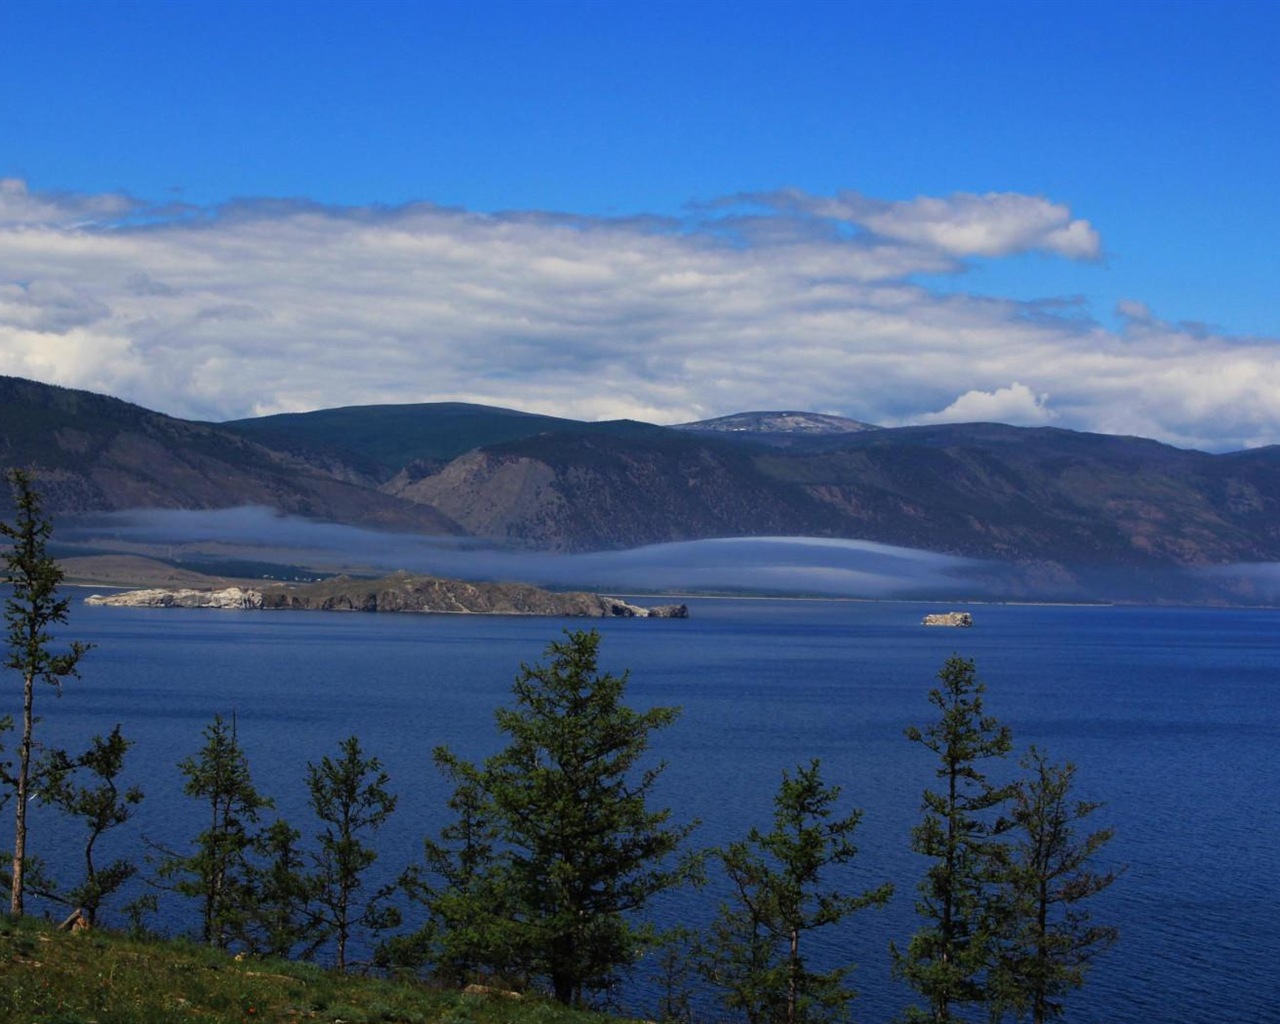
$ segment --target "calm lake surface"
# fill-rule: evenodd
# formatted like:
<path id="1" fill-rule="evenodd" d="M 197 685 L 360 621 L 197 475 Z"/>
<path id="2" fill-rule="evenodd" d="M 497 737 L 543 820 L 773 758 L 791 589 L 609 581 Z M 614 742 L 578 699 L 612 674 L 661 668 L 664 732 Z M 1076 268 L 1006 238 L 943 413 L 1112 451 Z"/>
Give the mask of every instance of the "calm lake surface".
<path id="1" fill-rule="evenodd" d="M 1019 751 L 1032 743 L 1078 765 L 1077 796 L 1107 803 L 1092 821 L 1118 829 L 1104 863 L 1127 865 L 1125 876 L 1093 904 L 1097 919 L 1120 926 L 1121 939 L 1068 1004 L 1068 1021 L 1121 1024 L 1277 1021 L 1280 1009 L 1280 612 L 1090 607 L 976 606 L 971 630 L 923 629 L 921 615 L 944 608 L 906 603 L 698 599 L 691 601 L 691 619 L 584 622 L 512 618 L 110 609 L 75 605 L 69 636 L 98 644 L 60 700 L 41 693 L 44 739 L 76 748 L 119 721 L 134 746 L 128 774 L 148 791 L 130 836 L 110 839 L 110 852 L 135 848 L 138 833 L 179 844 L 199 827 L 174 765 L 201 745 L 200 731 L 215 713 L 236 714 L 255 779 L 285 817 L 306 831 L 304 768 L 353 733 L 388 766 L 402 803 L 377 845 L 389 874 L 419 857 L 421 837 L 444 825 L 446 791 L 429 761 L 436 744 L 477 759 L 498 748 L 491 710 L 506 701 L 520 661 L 535 662 L 563 627 L 595 626 L 603 633 L 601 668 L 631 671 L 630 703 L 681 705 L 679 723 L 656 738 L 655 755 L 669 762 L 658 792 L 680 820 L 701 819 L 694 843 L 703 848 L 741 837 L 752 824 L 766 826 L 781 770 L 821 757 L 826 780 L 844 786 L 844 806 L 863 809 L 858 860 L 842 884 L 857 890 L 891 879 L 898 890 L 889 908 L 863 913 L 813 948 L 857 963 L 855 1020 L 885 1022 L 910 999 L 889 976 L 888 941 L 905 944 L 916 924 L 912 903 L 922 864 L 909 850 L 909 833 L 934 767 L 926 752 L 902 738 L 904 726 L 929 722 L 928 691 L 943 660 L 954 652 L 976 660 L 989 712 L 1012 726 Z M 713 899 L 706 893 L 665 901 L 654 913 L 664 923 L 701 924 Z M 56 863 L 68 838 L 60 824 L 40 814 L 35 849 Z M 637 992 L 635 1012 L 653 1007 Z M 0 842 L 11 841 L 6 811 Z M 18 706 L 12 685 L 4 710 Z"/>

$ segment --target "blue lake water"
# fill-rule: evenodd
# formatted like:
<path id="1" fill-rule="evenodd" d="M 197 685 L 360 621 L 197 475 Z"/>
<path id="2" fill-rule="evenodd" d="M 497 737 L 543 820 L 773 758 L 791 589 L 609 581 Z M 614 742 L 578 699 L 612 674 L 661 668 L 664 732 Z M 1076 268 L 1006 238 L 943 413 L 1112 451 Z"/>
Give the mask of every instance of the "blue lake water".
<path id="1" fill-rule="evenodd" d="M 561 628 L 594 625 L 603 633 L 601 668 L 631 671 L 630 703 L 681 705 L 679 723 L 656 737 L 655 755 L 669 762 L 658 792 L 680 820 L 701 819 L 694 844 L 706 847 L 741 837 L 751 824 L 766 825 L 781 770 L 821 757 L 826 780 L 844 786 L 845 806 L 863 809 L 858 861 L 842 883 L 852 890 L 892 880 L 898 891 L 889 908 L 865 912 L 814 947 L 822 955 L 857 961 L 855 1020 L 885 1022 L 910 998 L 889 976 L 888 941 L 906 942 L 915 926 L 914 887 L 923 865 L 907 847 L 922 789 L 933 782 L 930 756 L 903 738 L 904 726 L 930 720 L 926 694 L 943 659 L 955 652 L 976 659 L 989 711 L 1013 727 L 1019 750 L 1032 743 L 1078 766 L 1078 796 L 1107 802 L 1093 820 L 1118 829 L 1103 863 L 1127 865 L 1123 879 L 1094 903 L 1097 918 L 1121 927 L 1121 942 L 1097 964 L 1085 989 L 1068 1001 L 1068 1021 L 1118 1024 L 1280 1021 L 1280 612 L 1092 607 L 976 606 L 971 630 L 923 629 L 919 618 L 938 607 L 901 603 L 698 599 L 689 620 L 623 620 L 592 623 L 513 618 L 107 609 L 75 605 L 69 635 L 98 644 L 60 700 L 41 692 L 44 739 L 77 748 L 118 721 L 135 744 L 128 773 L 148 791 L 129 836 L 108 841 L 121 851 L 142 833 L 176 843 L 199 828 L 173 765 L 201 745 L 200 730 L 215 713 L 234 714 L 257 782 L 289 820 L 306 829 L 304 769 L 353 732 L 387 765 L 402 803 L 377 845 L 391 874 L 419 856 L 421 838 L 444 824 L 446 791 L 429 760 L 438 743 L 477 759 L 497 749 L 491 710 L 506 700 L 520 661 L 534 662 Z M 654 911 L 663 922 L 701 923 L 711 899 L 706 894 L 666 901 Z M 65 850 L 66 829 L 40 812 L 33 846 L 55 863 Z M 13 677 L 4 711 L 17 709 Z M 0 842 L 10 840 L 7 809 Z"/>

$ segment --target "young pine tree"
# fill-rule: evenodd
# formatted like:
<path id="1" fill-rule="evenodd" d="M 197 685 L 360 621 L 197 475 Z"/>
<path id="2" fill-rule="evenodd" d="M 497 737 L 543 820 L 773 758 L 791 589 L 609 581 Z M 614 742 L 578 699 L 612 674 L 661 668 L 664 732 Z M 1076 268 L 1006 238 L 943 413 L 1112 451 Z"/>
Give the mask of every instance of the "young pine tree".
<path id="1" fill-rule="evenodd" d="M 722 907 L 698 956 L 700 974 L 721 991 L 725 1008 L 742 1013 L 750 1024 L 821 1024 L 845 1019 L 855 992 L 846 984 L 852 965 L 839 966 L 824 972 L 811 970 L 801 942 L 812 932 L 837 923 L 859 910 L 885 904 L 893 892 L 888 883 L 855 895 L 832 887 L 832 871 L 848 866 L 858 852 L 852 840 L 862 812 L 834 816 L 840 788 L 823 784 L 817 759 L 790 775 L 785 772 L 774 800 L 773 830 L 765 834 L 753 828 L 744 842 L 733 843 L 719 854 L 732 886 L 733 899 Z"/>
<path id="2" fill-rule="evenodd" d="M 918 912 L 924 922 L 903 952 L 892 946 L 895 971 L 927 1002 L 927 1008 L 910 1007 L 907 1020 L 951 1024 L 961 1006 L 988 1002 L 987 970 L 992 958 L 998 917 L 994 887 L 1003 855 L 998 812 L 1011 795 L 1011 788 L 992 785 L 985 774 L 985 763 L 1005 759 L 1013 746 L 1010 730 L 982 711 L 982 687 L 972 661 L 954 656 L 945 662 L 938 676 L 941 686 L 930 691 L 929 701 L 938 711 L 938 720 L 922 728 L 908 727 L 906 737 L 936 755 L 938 788 L 923 791 L 923 818 L 912 834 L 912 849 L 932 862 L 919 886 Z"/>
<path id="3" fill-rule="evenodd" d="M 313 903 L 315 917 L 322 930 L 335 941 L 338 970 L 346 971 L 348 944 L 355 930 L 380 931 L 399 924 L 399 912 L 383 903 L 395 887 L 383 887 L 365 896 L 365 875 L 378 856 L 366 840 L 386 822 L 396 806 L 396 797 L 387 790 L 390 780 L 377 757 L 366 757 L 355 735 L 341 742 L 339 758 L 324 757 L 319 764 L 307 764 L 307 781 L 312 809 L 324 826 L 317 837 L 318 849 L 313 856 L 315 865 Z"/>
<path id="4" fill-rule="evenodd" d="M 1040 1024 L 1063 1017 L 1063 996 L 1082 985 L 1088 964 L 1118 938 L 1117 928 L 1094 924 L 1084 901 L 1108 888 L 1118 877 L 1118 870 L 1095 870 L 1092 863 L 1113 836 L 1111 828 L 1080 834 L 1081 825 L 1102 805 L 1071 798 L 1076 766 L 1053 764 L 1033 746 L 1021 762 L 1025 774 L 1015 785 L 1010 806 L 1008 857 L 999 881 L 1004 917 L 998 939 L 991 986 L 996 1010 Z"/>
<path id="5" fill-rule="evenodd" d="M 254 856 L 247 862 L 245 888 L 248 896 L 234 935 L 253 953 L 282 959 L 298 957 L 311 960 L 324 937 L 314 926 L 310 905 L 315 893 L 315 881 L 308 872 L 306 856 L 300 846 L 301 833 L 283 820 L 276 820 L 256 836 L 253 845 Z"/>
<path id="6" fill-rule="evenodd" d="M 124 738 L 117 723 L 108 737 L 95 736 L 88 751 L 73 760 L 63 751 L 55 751 L 42 763 L 40 800 L 83 822 L 85 833 L 83 852 L 84 875 L 81 883 L 69 889 L 54 888 L 40 894 L 68 905 L 81 908 L 90 925 L 97 924 L 99 912 L 104 902 L 136 874 L 137 865 L 125 859 L 118 859 L 105 865 L 97 863 L 98 844 L 105 834 L 129 821 L 134 807 L 143 799 L 142 790 L 135 785 L 122 789 L 119 780 L 123 771 L 125 755 L 132 743 Z M 77 783 L 77 777 L 87 773 L 90 780 L 87 785 Z"/>
<path id="7" fill-rule="evenodd" d="M 47 544 L 52 532 L 52 523 L 43 515 L 40 499 L 26 470 L 10 469 L 6 478 L 12 489 L 16 515 L 13 525 L 0 521 L 0 536 L 8 545 L 3 555 L 4 569 L 0 581 L 13 587 L 13 594 L 5 600 L 4 618 L 7 626 L 7 645 L 3 666 L 18 673 L 22 681 L 22 717 L 16 767 L 5 767 L 4 782 L 11 787 L 15 800 L 14 850 L 12 863 L 10 915 L 23 916 L 28 837 L 27 811 L 32 792 L 34 759 L 36 755 L 34 697 L 38 681 L 52 685 L 59 694 L 62 679 L 78 676 L 78 664 L 90 645 L 72 641 L 64 651 L 55 651 L 51 628 L 67 621 L 69 601 L 56 595 L 64 575 L 54 559 L 47 555 Z"/>
<path id="8" fill-rule="evenodd" d="M 218 715 L 204 731 L 205 744 L 197 754 L 183 759 L 177 767 L 186 778 L 183 789 L 186 795 L 205 804 L 208 825 L 193 839 L 194 850 L 187 856 L 170 854 L 160 868 L 161 877 L 173 878 L 176 891 L 198 900 L 201 908 L 201 940 L 223 949 L 243 930 L 245 913 L 252 907 L 252 894 L 250 856 L 261 811 L 271 806 L 271 801 L 259 794 L 252 782 L 247 759 L 237 739 L 234 717 L 230 723 Z"/>
<path id="9" fill-rule="evenodd" d="M 424 839 L 424 865 L 411 867 L 401 878 L 401 887 L 411 899 L 423 905 L 427 915 L 426 924 L 412 935 L 389 943 L 388 950 L 396 964 L 417 966 L 430 961 L 438 981 L 458 987 L 479 979 L 495 977 L 509 979 L 523 971 L 517 955 L 503 945 L 502 936 L 508 932 L 501 923 L 510 917 L 496 865 L 499 835 L 477 769 L 454 758 L 444 747 L 435 751 L 436 766 L 455 786 L 448 805 L 455 818 L 442 828 L 438 840 Z"/>

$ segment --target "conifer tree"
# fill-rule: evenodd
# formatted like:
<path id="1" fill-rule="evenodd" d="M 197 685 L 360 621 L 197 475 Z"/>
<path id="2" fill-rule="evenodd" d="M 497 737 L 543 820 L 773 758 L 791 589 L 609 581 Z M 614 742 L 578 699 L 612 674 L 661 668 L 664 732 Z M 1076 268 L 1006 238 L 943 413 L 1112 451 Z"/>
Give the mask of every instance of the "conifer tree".
<path id="1" fill-rule="evenodd" d="M 234 934 L 251 952 L 276 958 L 312 958 L 325 936 L 317 934 L 309 908 L 315 892 L 315 882 L 307 870 L 308 863 L 300 845 L 301 833 L 286 822 L 278 819 L 256 836 L 252 845 L 254 856 L 247 864 L 245 890 L 248 896 Z"/>
<path id="2" fill-rule="evenodd" d="M 987 1002 L 987 970 L 991 961 L 998 915 L 993 890 L 1003 853 L 998 836 L 1001 829 L 998 812 L 1011 795 L 1011 787 L 992 785 L 985 773 L 987 762 L 1003 760 L 1013 747 L 1010 730 L 983 712 L 982 697 L 985 687 L 978 681 L 973 661 L 952 656 L 937 674 L 942 685 L 930 691 L 929 702 L 938 710 L 938 720 L 922 728 L 908 727 L 906 737 L 936 755 L 939 788 L 923 791 L 923 821 L 912 832 L 912 849 L 932 861 L 918 889 L 917 911 L 924 921 L 904 952 L 892 947 L 895 971 L 925 999 L 928 1008 L 910 1007 L 906 1019 L 946 1024 L 956 1020 L 959 1007 Z"/>
<path id="3" fill-rule="evenodd" d="M 426 908 L 427 923 L 412 935 L 392 941 L 388 948 L 396 964 L 418 966 L 430 960 L 437 980 L 460 987 L 485 975 L 508 977 L 520 970 L 514 954 L 504 948 L 502 923 L 508 916 L 496 862 L 499 836 L 478 771 L 440 747 L 435 752 L 436 767 L 455 785 L 448 804 L 454 818 L 441 829 L 439 839 L 424 839 L 424 865 L 410 867 L 401 878 L 401 886 L 408 896 Z"/>
<path id="4" fill-rule="evenodd" d="M 253 785 L 247 759 L 238 741 L 234 716 L 229 724 L 219 715 L 204 729 L 205 744 L 197 754 L 183 759 L 177 767 L 186 778 L 183 793 L 205 804 L 208 824 L 194 839 L 194 851 L 185 856 L 170 853 L 160 869 L 161 877 L 174 878 L 176 891 L 199 900 L 201 908 L 201 940 L 224 949 L 237 934 L 243 933 L 245 912 L 253 905 L 249 857 L 257 835 L 256 828 L 262 810 L 271 806 L 271 801 L 259 794 Z"/>
<path id="5" fill-rule="evenodd" d="M 324 826 L 317 837 L 318 849 L 313 857 L 315 864 L 313 903 L 317 923 L 335 942 L 338 971 L 346 971 L 348 942 L 357 928 L 377 932 L 399 924 L 399 912 L 383 903 L 395 887 L 382 887 L 362 898 L 366 872 L 377 860 L 377 852 L 365 841 L 383 825 L 395 809 L 397 799 L 387 788 L 391 780 L 377 757 L 366 757 L 355 735 L 341 742 L 339 758 L 324 757 L 318 764 L 307 764 L 307 782 L 312 809 Z"/>
<path id="6" fill-rule="evenodd" d="M 753 827 L 745 841 L 733 843 L 719 854 L 732 886 L 732 901 L 722 906 L 698 957 L 700 973 L 721 991 L 725 1008 L 742 1013 L 750 1024 L 818 1024 L 845 1019 L 855 992 L 846 982 L 853 965 L 841 965 L 822 972 L 813 970 L 801 942 L 811 932 L 838 923 L 862 908 L 884 905 L 893 892 L 887 883 L 855 895 L 834 887 L 831 870 L 850 865 L 857 853 L 852 837 L 861 818 L 860 810 L 834 817 L 840 787 L 824 785 L 818 760 L 798 767 L 793 776 L 785 772 L 774 800 L 773 829 L 766 834 Z"/>
<path id="7" fill-rule="evenodd" d="M 996 1010 L 1041 1024 L 1064 1016 L 1063 996 L 1084 984 L 1085 971 L 1093 959 L 1116 941 L 1119 932 L 1113 927 L 1094 924 L 1084 901 L 1108 888 L 1119 876 L 1118 869 L 1096 870 L 1092 863 L 1114 835 L 1109 827 L 1081 835 L 1078 829 L 1102 805 L 1071 798 L 1076 769 L 1073 764 L 1055 765 L 1033 746 L 1021 762 L 1025 774 L 1015 785 L 1010 806 L 1007 859 L 1000 876 L 1001 908 L 1004 914 L 996 950 L 991 989 Z"/>
<path id="8" fill-rule="evenodd" d="M 132 743 L 124 738 L 118 723 L 107 738 L 96 736 L 87 752 L 73 759 L 62 751 L 53 751 L 41 766 L 41 800 L 82 821 L 86 831 L 83 853 L 84 870 L 83 881 L 68 890 L 50 888 L 39 894 L 82 909 L 89 925 L 97 924 L 99 910 L 106 899 L 116 892 L 137 873 L 137 865 L 121 857 L 102 867 L 97 860 L 97 845 L 106 833 L 128 821 L 133 807 L 143 800 L 142 790 L 136 785 L 121 789 L 119 779 L 124 767 L 124 757 Z M 75 777 L 86 772 L 91 780 L 89 785 L 78 784 Z"/>
<path id="9" fill-rule="evenodd" d="M 484 934 L 487 953 L 509 963 L 518 963 L 549 982 L 554 997 L 563 1004 L 583 1006 L 586 994 L 611 987 L 619 971 L 633 963 L 645 943 L 645 932 L 633 919 L 651 898 L 688 878 L 688 864 L 669 864 L 690 828 L 669 825 L 670 810 L 652 810 L 648 801 L 663 766 L 641 767 L 652 733 L 675 722 L 678 710 L 665 706 L 638 712 L 622 702 L 628 677 L 597 673 L 599 633 L 576 631 L 547 647 L 548 665 L 522 666 L 513 688 L 515 706 L 497 710 L 495 718 L 509 745 L 478 768 L 467 765 L 465 776 L 475 781 L 484 797 L 482 816 L 497 828 L 500 848 L 486 869 L 483 891 L 500 893 L 505 917 Z"/>
<path id="10" fill-rule="evenodd" d="M 62 679 L 78 676 L 78 664 L 90 645 L 72 641 L 62 652 L 54 651 L 52 628 L 68 621 L 69 601 L 56 594 L 64 576 L 56 561 L 47 554 L 47 544 L 52 534 L 52 523 L 43 515 L 41 502 L 28 472 L 14 468 L 5 476 L 12 489 L 16 515 L 13 525 L 0 520 L 0 536 L 9 544 L 3 555 L 4 573 L 0 581 L 13 587 L 13 594 L 5 600 L 4 616 L 8 631 L 4 667 L 16 671 L 22 680 L 22 716 L 16 768 L 5 767 L 4 782 L 11 787 L 15 801 L 14 849 L 12 862 L 10 915 L 23 916 L 28 834 L 27 811 L 31 795 L 36 752 L 34 700 L 37 682 L 49 683 L 60 695 Z"/>

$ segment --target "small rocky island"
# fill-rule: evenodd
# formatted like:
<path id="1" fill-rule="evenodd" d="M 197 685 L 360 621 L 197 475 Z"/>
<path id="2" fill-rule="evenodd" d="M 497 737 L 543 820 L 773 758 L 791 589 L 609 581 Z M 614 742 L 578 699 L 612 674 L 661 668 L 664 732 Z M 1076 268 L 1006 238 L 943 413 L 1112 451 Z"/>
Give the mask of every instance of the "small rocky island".
<path id="1" fill-rule="evenodd" d="M 972 615 L 968 612 L 949 612 L 943 613 L 926 614 L 921 623 L 926 626 L 955 627 L 967 628 L 973 625 Z"/>
<path id="2" fill-rule="evenodd" d="M 294 585 L 274 584 L 260 589 L 240 587 L 217 589 L 154 589 L 134 590 L 106 596 L 95 594 L 85 598 L 85 604 L 121 607 L 230 609 L 235 610 L 301 610 L 512 615 L 603 618 L 688 618 L 688 608 L 684 604 L 649 607 L 636 606 L 616 598 L 585 592 L 556 593 L 523 583 L 478 583 L 400 572 L 378 580 L 359 580 L 344 576 L 310 584 Z"/>

